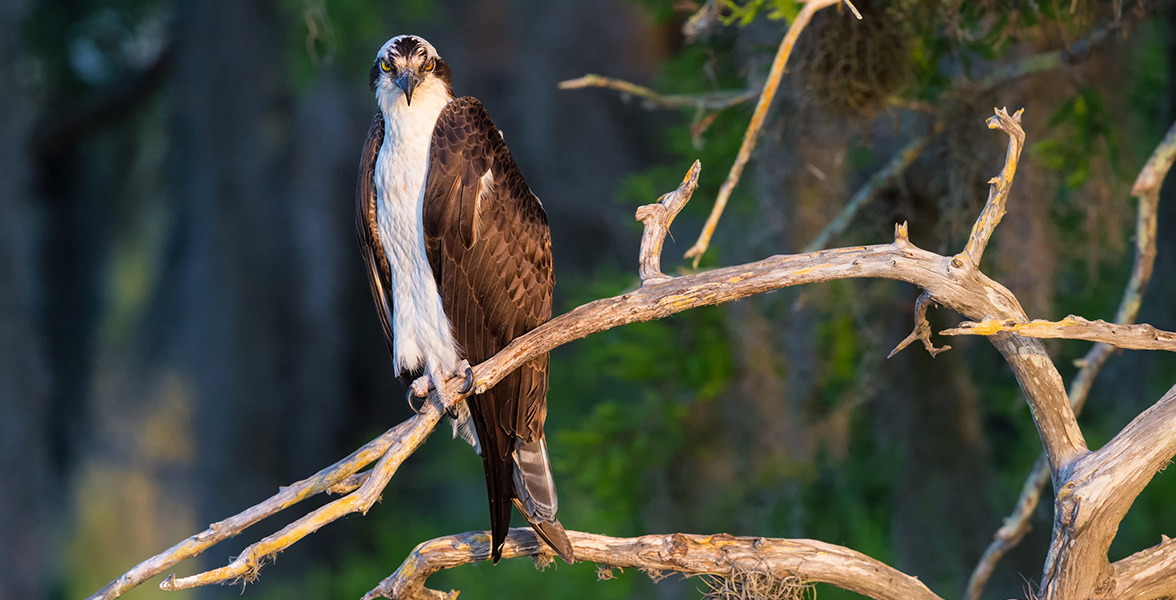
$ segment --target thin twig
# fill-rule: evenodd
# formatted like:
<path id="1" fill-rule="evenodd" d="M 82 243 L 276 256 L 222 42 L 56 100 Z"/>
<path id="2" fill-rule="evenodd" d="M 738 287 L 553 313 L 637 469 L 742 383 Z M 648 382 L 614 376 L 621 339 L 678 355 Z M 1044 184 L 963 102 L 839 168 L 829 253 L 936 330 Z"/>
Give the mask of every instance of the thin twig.
<path id="1" fill-rule="evenodd" d="M 1000 129 L 1008 135 L 1009 141 L 1004 167 L 999 175 L 990 180 L 990 192 L 985 206 L 975 223 L 963 254 L 970 260 L 973 265 L 979 266 L 983 252 L 993 232 L 1005 213 L 1007 201 L 1025 138 L 1024 132 L 1020 125 L 1023 109 L 1017 110 L 1011 117 L 1007 112 L 1007 108 L 995 109 L 995 115 L 987 120 L 988 129 Z"/>
<path id="2" fill-rule="evenodd" d="M 914 314 L 915 325 L 911 333 L 894 348 L 888 355 L 888 359 L 892 357 L 917 339 L 921 340 L 927 352 L 933 357 L 945 351 L 950 350 L 952 346 L 935 347 L 931 340 L 931 328 L 926 318 L 927 309 L 934 303 L 928 293 L 924 292 L 917 298 Z M 901 234 L 905 237 L 907 233 L 905 223 L 901 227 Z"/>
<path id="3" fill-rule="evenodd" d="M 637 568 L 649 573 L 675 572 L 690 575 L 708 574 L 728 577 L 752 569 L 774 578 L 794 578 L 802 582 L 827 583 L 881 600 L 940 600 L 921 581 L 865 555 L 843 547 L 813 540 L 680 534 L 648 535 L 635 538 L 618 538 L 568 530 L 577 559 L 612 568 Z M 364 596 L 364 600 L 386 597 L 399 600 L 456 597 L 456 590 L 447 594 L 425 588 L 426 580 L 437 571 L 489 559 L 490 540 L 486 532 L 477 531 L 438 538 L 418 545 L 397 571 Z M 553 556 L 548 546 L 538 540 L 530 529 L 513 528 L 503 548 L 503 558 L 529 558 L 549 562 Z"/>
<path id="4" fill-rule="evenodd" d="M 1126 324 L 1135 323 L 1143 295 L 1151 276 L 1156 255 L 1156 231 L 1159 194 L 1162 183 L 1176 158 L 1176 123 L 1174 123 L 1147 161 L 1133 185 L 1132 193 L 1139 200 L 1136 233 L 1136 252 L 1132 273 L 1115 317 L 1115 323 Z M 1027 480 L 1014 510 L 997 533 L 969 578 L 965 600 L 978 600 L 1001 557 L 1018 544 L 1029 527 L 1029 520 L 1041 496 L 1047 477 L 1047 467 L 1040 457 Z M 1080 370 L 1071 383 L 1068 395 L 1075 414 L 1080 413 L 1096 378 L 1114 350 L 1112 346 L 1097 342 L 1079 362 Z"/>
<path id="5" fill-rule="evenodd" d="M 1148 324 L 1128 325 L 1118 325 L 1100 320 L 1090 321 L 1072 314 L 1060 321 L 1034 320 L 1028 323 L 994 320 L 979 322 L 963 321 L 957 327 L 942 331 L 940 335 L 991 335 L 1001 332 L 1008 332 L 1027 337 L 1054 339 L 1068 339 L 1094 341 L 1125 349 L 1176 351 L 1176 333 L 1158 330 Z"/>
<path id="6" fill-rule="evenodd" d="M 783 75 L 785 67 L 800 34 L 816 12 L 829 6 L 837 4 L 841 0 L 810 0 L 804 6 L 790 25 L 788 30 L 778 49 L 769 71 L 768 77 L 751 119 L 735 161 L 721 187 L 711 212 L 697 241 L 685 254 L 685 258 L 693 260 L 693 265 L 696 269 L 707 248 L 730 196 L 737 184 L 755 146 L 761 129 L 766 119 L 767 112 L 775 96 Z"/>
<path id="7" fill-rule="evenodd" d="M 557 87 L 562 90 L 581 89 L 592 87 L 598 87 L 615 90 L 625 95 L 644 99 L 644 108 L 693 108 L 709 111 L 719 111 L 748 102 L 759 95 L 759 90 L 722 91 L 697 94 L 662 94 L 646 87 L 623 80 L 595 74 L 586 74 L 581 77 L 560 82 Z"/>

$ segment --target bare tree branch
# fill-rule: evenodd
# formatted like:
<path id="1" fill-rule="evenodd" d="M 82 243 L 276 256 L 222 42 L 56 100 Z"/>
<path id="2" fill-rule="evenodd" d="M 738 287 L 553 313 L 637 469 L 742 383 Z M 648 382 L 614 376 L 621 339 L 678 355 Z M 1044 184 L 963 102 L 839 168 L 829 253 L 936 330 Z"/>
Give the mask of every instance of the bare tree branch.
<path id="1" fill-rule="evenodd" d="M 975 265 L 979 266 L 982 255 L 993 232 L 1005 213 L 1007 201 L 1023 145 L 1024 141 L 1024 133 L 1020 126 L 1023 109 L 1018 110 L 1010 117 L 1006 108 L 995 110 L 995 115 L 987 120 L 987 126 L 991 129 L 1001 129 L 1010 137 L 1004 167 L 999 175 L 990 180 L 990 192 L 985 206 L 975 223 L 963 254 Z"/>
<path id="2" fill-rule="evenodd" d="M 265 559 L 278 553 L 325 525 L 353 512 L 367 513 L 404 460 L 423 444 L 439 422 L 442 414 L 456 401 L 444 402 L 438 398 L 446 397 L 444 392 L 431 394 L 430 399 L 422 411 L 398 427 L 398 434 L 362 485 L 357 490 L 314 511 L 277 532 L 250 546 L 227 566 L 184 578 L 168 577 L 159 587 L 171 591 L 217 583 L 254 580 Z"/>
<path id="3" fill-rule="evenodd" d="M 798 37 L 816 12 L 824 8 L 837 4 L 841 0 L 809 0 L 794 19 L 781 42 L 769 71 L 768 76 L 736 158 L 720 190 L 710 214 L 697 241 L 685 254 L 685 258 L 693 259 L 693 265 L 696 269 L 707 248 L 730 196 L 737 184 L 755 146 L 762 126 L 780 83 L 788 60 Z"/>
<path id="4" fill-rule="evenodd" d="M 1046 562 L 1042 584 L 1042 598 L 1047 600 L 1091 597 L 1094 593 L 1116 589 L 1114 571 L 1108 561 L 1107 552 L 1122 520 L 1138 495 L 1157 472 L 1168 464 L 1176 451 L 1176 387 L 1174 385 L 1156 404 L 1139 415 L 1102 448 L 1079 459 L 1068 476 L 1066 484 L 1056 491 L 1054 536 Z M 1172 578 L 1172 573 L 1163 573 L 1163 577 Z"/>
<path id="5" fill-rule="evenodd" d="M 887 359 L 892 357 L 917 339 L 921 340 L 927 352 L 933 357 L 952 348 L 947 346 L 936 348 L 931 341 L 931 328 L 926 318 L 926 311 L 933 302 L 928 294 L 925 292 L 919 296 L 916 304 L 914 317 L 915 325 L 913 331 L 888 354 Z M 904 226 L 900 235 L 907 235 Z"/>
<path id="6" fill-rule="evenodd" d="M 1000 332 L 1011 332 L 1021 336 L 1048 339 L 1069 339 L 1094 341 L 1125 349 L 1176 351 L 1176 333 L 1158 330 L 1148 324 L 1122 325 L 1108 323 L 1102 320 L 1090 321 L 1072 314 L 1060 321 L 1054 322 L 1037 319 L 1027 323 L 1008 321 L 987 320 L 979 323 L 967 321 L 961 322 L 958 327 L 942 331 L 941 335 L 990 335 Z"/>
<path id="7" fill-rule="evenodd" d="M 1117 312 L 1115 322 L 1122 324 L 1132 324 L 1137 317 L 1143 295 L 1151 276 L 1156 255 L 1156 230 L 1159 194 L 1162 183 L 1176 158 L 1176 123 L 1174 123 L 1148 159 L 1135 182 L 1132 192 L 1138 199 L 1137 225 L 1135 234 L 1136 252 L 1132 273 Z M 1039 459 L 1032 474 L 1028 477 L 1013 513 L 998 531 L 969 579 L 965 600 L 978 600 L 996 564 L 1006 552 L 1020 542 L 1029 526 L 1029 519 L 1048 480 L 1045 461 Z M 1097 343 L 1091 348 L 1080 362 L 1081 368 L 1069 387 L 1069 398 L 1076 414 L 1081 411 L 1095 379 L 1115 348 L 1107 344 Z"/>
<path id="8" fill-rule="evenodd" d="M 1118 597 L 1127 598 L 1154 599 L 1176 597 L 1176 579 L 1173 575 L 1176 571 L 1176 540 L 1163 536 L 1160 544 L 1144 550 L 1113 564 L 1116 585 L 1115 592 Z"/>
<path id="9" fill-rule="evenodd" d="M 858 552 L 842 547 L 817 541 L 733 536 L 724 534 L 710 535 L 669 534 L 622 538 L 568 531 L 577 559 L 615 568 L 637 568 L 657 577 L 664 571 L 695 575 L 734 577 L 747 572 L 755 572 L 780 579 L 793 578 L 803 583 L 827 583 L 880 600 L 940 600 L 922 582 Z M 383 597 L 399 600 L 456 597 L 456 590 L 447 594 L 425 588 L 426 579 L 440 570 L 490 559 L 490 538 L 485 532 L 471 532 L 435 539 L 419 544 L 397 571 L 365 596 L 364 600 Z M 503 551 L 503 558 L 533 557 L 544 564 L 551 561 L 553 554 L 529 529 L 511 529 Z"/>
<path id="10" fill-rule="evenodd" d="M 184 540 L 165 551 L 139 564 L 91 596 L 86 600 L 104 600 L 116 598 L 181 561 L 198 555 L 221 541 L 235 536 L 250 526 L 280 511 L 330 488 L 365 466 L 380 458 L 396 439 L 402 437 L 404 432 L 412 426 L 413 420 L 409 420 L 389 430 L 343 459 L 308 478 L 281 489 L 279 493 L 237 515 L 210 525 L 208 529 Z"/>
<path id="11" fill-rule="evenodd" d="M 663 274 L 660 269 L 660 261 L 665 237 L 673 220 L 690 199 L 697 185 L 701 167 L 700 161 L 695 160 L 679 187 L 674 191 L 661 197 L 656 203 L 639 207 L 636 212 L 636 219 L 643 223 L 644 227 L 639 256 L 639 273 L 643 286 L 667 281 L 671 278 Z"/>
<path id="12" fill-rule="evenodd" d="M 619 91 L 622 95 L 642 98 L 644 108 L 693 108 L 706 111 L 719 111 L 748 102 L 759 96 L 760 90 L 721 91 L 697 94 L 662 94 L 650 88 L 615 78 L 594 74 L 586 74 L 581 77 L 560 82 L 557 87 L 562 90 L 582 89 L 592 87 L 599 87 Z"/>

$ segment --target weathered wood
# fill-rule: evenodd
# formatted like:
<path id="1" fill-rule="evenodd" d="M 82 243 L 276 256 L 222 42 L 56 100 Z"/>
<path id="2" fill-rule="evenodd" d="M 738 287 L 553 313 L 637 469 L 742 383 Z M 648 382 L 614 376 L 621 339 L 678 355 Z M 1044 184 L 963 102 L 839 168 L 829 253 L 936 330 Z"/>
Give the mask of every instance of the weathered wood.
<path id="1" fill-rule="evenodd" d="M 582 532 L 568 531 L 577 559 L 613 568 L 637 568 L 659 578 L 664 572 L 732 577 L 753 573 L 785 580 L 790 578 L 800 585 L 827 583 L 879 600 L 941 600 L 920 581 L 861 553 L 839 546 L 814 540 L 681 534 L 647 535 L 634 538 L 618 538 Z M 364 600 L 384 597 L 399 600 L 454 598 L 458 592 L 445 593 L 425 588 L 426 579 L 440 570 L 488 560 L 490 555 L 490 539 L 486 532 L 470 532 L 436 539 L 419 544 L 397 571 L 364 596 Z M 512 528 L 503 550 L 503 558 L 532 557 L 538 562 L 551 560 L 555 554 L 528 529 Z"/>
<path id="2" fill-rule="evenodd" d="M 1120 348 L 1143 350 L 1162 350 L 1176 352 L 1176 333 L 1159 330 L 1147 324 L 1127 325 L 1108 323 L 1102 320 L 1090 321 L 1072 314 L 1060 321 L 1033 320 L 1027 323 L 1011 321 L 988 320 L 977 323 L 968 321 L 961 322 L 958 327 L 942 331 L 940 335 L 991 335 L 1001 332 L 1014 333 L 1023 337 L 1082 340 L 1100 342 Z"/>

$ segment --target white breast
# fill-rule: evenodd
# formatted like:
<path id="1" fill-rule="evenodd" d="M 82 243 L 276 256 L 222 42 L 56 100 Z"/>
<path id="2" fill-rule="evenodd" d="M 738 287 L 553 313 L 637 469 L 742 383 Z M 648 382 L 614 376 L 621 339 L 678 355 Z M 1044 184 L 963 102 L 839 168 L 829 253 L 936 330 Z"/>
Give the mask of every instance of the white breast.
<path id="1" fill-rule="evenodd" d="M 424 367 L 427 373 L 449 375 L 455 372 L 459 358 L 450 323 L 444 314 L 437 286 L 426 255 L 422 218 L 423 194 L 428 168 L 428 155 L 432 132 L 438 116 L 450 99 L 442 86 L 421 86 L 414 92 L 412 106 L 408 106 L 399 90 L 377 91 L 377 98 L 383 112 L 386 126 L 384 142 L 378 155 L 375 172 L 377 196 L 377 218 L 380 241 L 392 271 L 394 352 L 397 370 L 410 371 Z"/>

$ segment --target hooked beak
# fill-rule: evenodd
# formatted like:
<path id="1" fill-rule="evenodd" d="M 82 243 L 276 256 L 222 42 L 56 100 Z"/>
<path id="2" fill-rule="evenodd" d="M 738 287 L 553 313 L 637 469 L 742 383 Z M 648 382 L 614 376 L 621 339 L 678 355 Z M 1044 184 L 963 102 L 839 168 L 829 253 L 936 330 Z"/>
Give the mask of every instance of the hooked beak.
<path id="1" fill-rule="evenodd" d="M 411 106 L 411 101 L 414 90 L 421 80 L 416 73 L 410 70 L 408 70 L 397 77 L 394 82 L 405 94 L 407 104 Z"/>

